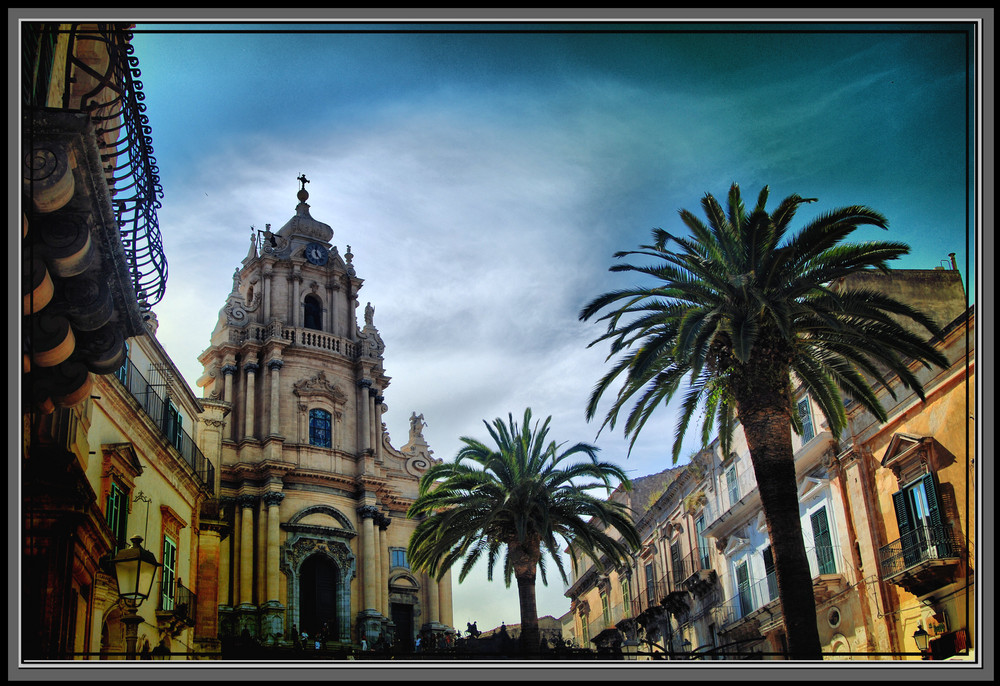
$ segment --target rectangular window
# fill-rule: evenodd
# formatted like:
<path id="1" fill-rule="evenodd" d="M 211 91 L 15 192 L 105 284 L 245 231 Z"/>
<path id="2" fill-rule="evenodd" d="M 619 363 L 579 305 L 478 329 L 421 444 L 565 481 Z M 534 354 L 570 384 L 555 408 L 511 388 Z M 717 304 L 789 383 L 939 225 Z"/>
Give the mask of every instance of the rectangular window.
<path id="1" fill-rule="evenodd" d="M 745 559 L 736 566 L 736 593 L 740 606 L 740 616 L 745 617 L 753 611 L 753 603 L 750 594 L 750 569 L 747 564 Z"/>
<path id="2" fill-rule="evenodd" d="M 763 557 L 769 600 L 772 601 L 778 597 L 778 593 L 774 560 L 771 545 L 763 550 Z"/>
<path id="3" fill-rule="evenodd" d="M 321 409 L 311 409 L 309 415 L 309 439 L 310 445 L 326 448 L 332 448 L 332 415 L 328 411 Z"/>
<path id="4" fill-rule="evenodd" d="M 748 615 L 753 609 L 751 593 L 749 570 L 747 562 L 744 560 L 737 565 L 736 572 L 738 601 L 742 618 Z"/>
<path id="5" fill-rule="evenodd" d="M 183 418 L 180 414 L 178 409 L 172 402 L 168 400 L 167 405 L 165 434 L 169 442 L 180 452 L 182 443 L 182 426 Z"/>
<path id="6" fill-rule="evenodd" d="M 165 610 L 174 610 L 176 574 L 176 565 L 177 547 L 175 542 L 169 536 L 164 536 L 163 543 L 163 550 L 161 564 L 161 596 L 160 609 Z"/>
<path id="7" fill-rule="evenodd" d="M 647 593 L 647 600 L 650 605 L 655 604 L 659 600 L 655 598 L 654 581 L 653 565 L 650 563 L 645 566 L 646 587 Z"/>
<path id="8" fill-rule="evenodd" d="M 398 548 L 390 549 L 391 559 L 391 567 L 400 567 L 409 569 L 406 553 L 406 549 Z"/>
<path id="9" fill-rule="evenodd" d="M 588 619 L 585 614 L 580 616 L 581 620 L 581 628 L 582 646 L 587 648 L 590 641 L 589 636 L 589 630 Z"/>
<path id="10" fill-rule="evenodd" d="M 125 359 L 122 365 L 115 373 L 116 378 L 127 388 L 128 386 L 128 381 L 129 367 L 130 365 L 128 357 L 129 347 L 127 341 L 125 344 Z"/>
<path id="11" fill-rule="evenodd" d="M 729 505 L 731 506 L 739 501 L 739 487 L 737 479 L 736 467 L 734 463 L 730 468 L 726 470 L 726 478 L 729 497 Z"/>
<path id="12" fill-rule="evenodd" d="M 631 616 L 631 597 L 629 580 L 626 578 L 621 580 L 621 589 L 623 600 L 623 606 L 626 616 Z"/>
<path id="13" fill-rule="evenodd" d="M 704 515 L 698 517 L 695 525 L 699 549 L 699 558 L 702 569 L 706 570 L 710 569 L 709 550 L 709 544 L 703 533 L 705 526 L 705 520 Z"/>
<path id="14" fill-rule="evenodd" d="M 115 544 L 114 554 L 126 547 L 126 530 L 128 511 L 128 492 L 117 483 L 112 481 L 106 503 L 106 520 L 112 531 Z"/>
<path id="15" fill-rule="evenodd" d="M 926 474 L 893 495 L 893 500 L 900 532 L 900 539 L 904 563 L 908 567 L 927 559 L 934 559 L 952 556 L 951 539 L 942 514 L 935 481 L 933 474 Z"/>
<path id="16" fill-rule="evenodd" d="M 605 627 L 609 626 L 611 621 L 610 616 L 610 610 L 608 598 L 606 594 L 603 593 L 599 596 L 601 597 L 602 611 L 602 615 L 604 622 Z"/>
<path id="17" fill-rule="evenodd" d="M 798 402 L 798 411 L 803 427 L 801 438 L 803 445 L 813 438 L 815 434 L 812 419 L 810 402 L 807 396 Z"/>
<path id="18" fill-rule="evenodd" d="M 816 552 L 819 574 L 832 574 L 836 572 L 835 558 L 832 543 L 832 539 L 827 517 L 826 507 L 823 507 L 811 516 L 811 523 Z"/>
<path id="19" fill-rule="evenodd" d="M 675 587 L 681 584 L 685 578 L 685 574 L 683 569 L 682 552 L 679 540 L 670 544 L 671 564 L 673 571 L 673 578 Z"/>

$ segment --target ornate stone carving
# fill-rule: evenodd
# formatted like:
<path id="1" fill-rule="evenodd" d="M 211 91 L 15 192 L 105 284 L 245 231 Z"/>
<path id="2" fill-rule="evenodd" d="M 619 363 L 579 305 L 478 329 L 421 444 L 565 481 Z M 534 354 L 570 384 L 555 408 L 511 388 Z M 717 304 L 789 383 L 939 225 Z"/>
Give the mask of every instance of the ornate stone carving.
<path id="1" fill-rule="evenodd" d="M 336 404 L 344 404 L 347 400 L 346 394 L 334 383 L 328 381 L 323 371 L 319 371 L 316 375 L 308 379 L 303 379 L 297 382 L 293 386 L 293 393 L 298 397 L 306 397 L 321 396 L 329 399 Z"/>
<path id="2" fill-rule="evenodd" d="M 268 361 L 267 366 L 268 370 L 280 370 L 284 364 L 283 360 L 274 358 Z"/>
<path id="3" fill-rule="evenodd" d="M 358 507 L 356 511 L 359 516 L 363 519 L 373 519 L 377 521 L 378 518 L 381 514 L 380 510 L 375 506 L 371 505 L 363 505 Z"/>
<path id="4" fill-rule="evenodd" d="M 245 494 L 242 494 L 236 497 L 236 501 L 238 505 L 241 509 L 248 508 L 253 508 L 256 504 L 257 500 L 257 496 Z"/>
<path id="5" fill-rule="evenodd" d="M 265 505 L 269 507 L 279 505 L 285 497 L 284 493 L 276 491 L 269 491 L 260 496 Z"/>

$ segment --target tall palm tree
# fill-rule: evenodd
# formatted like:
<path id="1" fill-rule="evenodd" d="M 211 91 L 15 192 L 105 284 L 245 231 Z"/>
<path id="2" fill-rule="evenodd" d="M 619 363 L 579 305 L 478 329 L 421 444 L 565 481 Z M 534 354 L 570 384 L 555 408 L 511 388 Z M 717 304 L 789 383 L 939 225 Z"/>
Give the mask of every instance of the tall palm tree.
<path id="1" fill-rule="evenodd" d="M 627 560 L 628 553 L 640 544 L 627 509 L 621 503 L 601 499 L 587 492 L 599 488 L 611 493 L 616 480 L 626 491 L 632 485 L 620 467 L 596 460 L 597 447 L 579 443 L 560 453 L 562 445 L 546 441 L 551 417 L 532 427 L 530 407 L 519 425 L 510 414 L 506 423 L 499 417 L 491 424 L 484 422 L 495 446 L 491 446 L 466 436 L 454 462 L 434 464 L 421 478 L 418 496 L 408 512 L 408 518 L 422 517 L 410 540 L 408 554 L 413 565 L 440 579 L 453 564 L 464 558 L 458 581 L 462 582 L 478 560 L 486 555 L 488 579 L 492 581 L 495 564 L 503 554 L 503 577 L 508 588 L 512 577 L 516 578 L 520 608 L 522 650 L 532 654 L 539 649 L 539 633 L 535 591 L 536 571 L 547 584 L 544 552 L 552 557 L 564 582 L 568 583 L 560 552 L 568 546 L 574 566 L 578 555 L 585 554 L 602 566 L 602 556 L 614 566 Z M 566 463 L 572 456 L 585 456 L 588 460 Z"/>
<path id="2" fill-rule="evenodd" d="M 895 242 L 843 243 L 862 224 L 887 229 L 887 219 L 869 208 L 856 206 L 837 209 L 815 219 L 793 236 L 788 231 L 799 205 L 816 201 L 793 194 L 767 213 L 768 187 L 761 190 L 755 207 L 748 212 L 734 183 L 725 210 L 710 193 L 701 201 L 708 225 L 686 209 L 679 214 L 690 236 L 653 230 L 653 244 L 614 255 L 652 257 L 651 266 L 615 265 L 610 270 L 634 272 L 653 278 L 650 284 L 603 294 L 581 309 L 580 320 L 588 320 L 604 311 L 608 331 L 590 344 L 610 340 L 609 359 L 622 354 L 594 389 L 587 405 L 587 419 L 595 417 L 599 402 L 619 377 L 624 377 L 602 425 L 613 428 L 623 407 L 632 404 L 623 429 L 633 443 L 655 409 L 669 402 L 684 387 L 672 456 L 676 463 L 684 434 L 696 412 L 703 411 L 702 439 L 707 445 L 717 424 L 723 451 L 728 456 L 737 418 L 745 434 L 770 535 L 790 656 L 812 660 L 821 657 L 813 592 L 801 530 L 791 432 L 803 430 L 791 397 L 799 385 L 819 404 L 835 437 L 847 424 L 842 395 L 861 404 L 884 422 L 886 415 L 874 390 L 881 385 L 894 398 L 893 376 L 924 399 L 920 383 L 910 369 L 910 361 L 946 366 L 946 360 L 922 337 L 904 325 L 909 319 L 935 334 L 937 327 L 929 317 L 874 289 L 851 288 L 840 280 L 863 270 L 889 271 L 887 263 L 909 252 L 907 245 Z"/>

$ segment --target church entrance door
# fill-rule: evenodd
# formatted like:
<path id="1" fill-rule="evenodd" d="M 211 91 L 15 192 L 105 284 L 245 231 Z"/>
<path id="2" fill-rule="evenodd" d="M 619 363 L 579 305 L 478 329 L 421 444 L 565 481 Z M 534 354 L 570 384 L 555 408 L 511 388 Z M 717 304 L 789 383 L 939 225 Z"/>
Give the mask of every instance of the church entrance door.
<path id="1" fill-rule="evenodd" d="M 394 645 L 397 651 L 407 653 L 413 652 L 414 648 L 414 621 L 413 606 L 408 604 L 392 603 L 390 610 L 391 618 L 395 628 Z"/>
<path id="2" fill-rule="evenodd" d="M 325 626 L 327 631 L 325 639 L 339 640 L 336 616 L 336 606 L 339 571 L 333 562 L 321 555 L 313 555 L 302 564 L 300 575 L 300 614 L 301 630 L 307 632 L 311 638 L 317 635 Z"/>

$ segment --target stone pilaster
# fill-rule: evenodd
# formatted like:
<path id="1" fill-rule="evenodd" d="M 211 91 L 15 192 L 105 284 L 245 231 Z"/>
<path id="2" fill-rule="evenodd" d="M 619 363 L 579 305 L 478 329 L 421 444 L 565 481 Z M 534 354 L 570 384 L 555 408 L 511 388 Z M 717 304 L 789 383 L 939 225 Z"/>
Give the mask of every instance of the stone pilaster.
<path id="1" fill-rule="evenodd" d="M 269 430 L 269 435 L 280 435 L 280 371 L 284 364 L 281 359 L 271 359 L 267 364 L 270 374 L 270 407 Z"/>
<path id="2" fill-rule="evenodd" d="M 279 508 L 280 504 L 285 497 L 283 493 L 275 491 L 269 491 L 262 496 L 263 502 L 267 509 L 267 537 L 266 550 L 267 554 L 266 569 L 266 601 L 279 602 L 279 533 L 280 515 Z"/>
<path id="3" fill-rule="evenodd" d="M 240 605 L 252 605 L 253 599 L 253 554 L 254 543 L 253 510 L 257 500 L 256 496 L 242 495 L 237 498 L 240 513 L 241 527 L 239 574 L 240 579 L 239 600 Z"/>
<path id="4" fill-rule="evenodd" d="M 258 363 L 249 362 L 244 365 L 244 370 L 246 374 L 245 410 L 244 425 L 244 438 L 253 438 L 255 435 L 255 408 L 254 404 L 255 390 L 255 376 L 259 367 Z"/>

